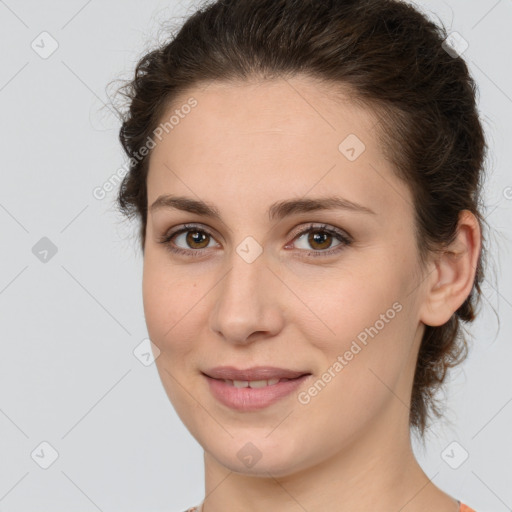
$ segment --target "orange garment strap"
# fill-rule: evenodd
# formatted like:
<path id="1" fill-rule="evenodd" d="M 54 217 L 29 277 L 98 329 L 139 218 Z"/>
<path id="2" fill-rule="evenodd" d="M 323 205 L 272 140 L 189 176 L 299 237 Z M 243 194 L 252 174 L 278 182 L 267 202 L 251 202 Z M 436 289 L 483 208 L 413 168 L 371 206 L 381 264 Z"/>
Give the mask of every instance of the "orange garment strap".
<path id="1" fill-rule="evenodd" d="M 475 512 L 474 509 L 473 509 L 466 505 L 462 503 L 461 503 L 460 507 L 459 512 Z"/>

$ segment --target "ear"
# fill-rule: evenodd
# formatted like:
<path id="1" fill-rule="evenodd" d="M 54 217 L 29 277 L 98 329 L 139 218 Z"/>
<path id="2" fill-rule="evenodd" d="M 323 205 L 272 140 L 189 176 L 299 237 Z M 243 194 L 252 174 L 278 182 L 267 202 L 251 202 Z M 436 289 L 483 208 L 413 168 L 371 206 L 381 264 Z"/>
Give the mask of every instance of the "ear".
<path id="1" fill-rule="evenodd" d="M 440 326 L 446 323 L 457 309 L 461 306 L 469 295 L 472 289 L 476 272 L 476 268 L 481 249 L 481 232 L 479 223 L 474 214 L 467 210 L 463 210 L 459 215 L 457 234 L 455 239 L 451 245 L 445 248 L 444 252 L 436 257 L 435 268 L 426 283 L 425 296 L 420 313 L 420 320 L 425 324 L 431 326 Z"/>

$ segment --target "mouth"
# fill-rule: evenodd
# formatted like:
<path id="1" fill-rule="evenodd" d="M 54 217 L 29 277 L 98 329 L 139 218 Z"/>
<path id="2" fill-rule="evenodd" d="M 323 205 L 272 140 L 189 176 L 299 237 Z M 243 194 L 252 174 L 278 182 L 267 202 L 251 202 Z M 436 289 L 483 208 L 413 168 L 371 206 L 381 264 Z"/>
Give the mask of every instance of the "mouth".
<path id="1" fill-rule="evenodd" d="M 249 387 L 253 389 L 262 388 L 268 386 L 273 386 L 279 383 L 297 379 L 301 377 L 297 377 L 292 379 L 288 378 L 277 378 L 265 380 L 254 380 L 250 381 L 244 380 L 217 379 L 213 380 L 221 380 L 228 385 L 238 388 L 244 388 Z M 302 375 L 308 375 L 307 373 Z"/>
<path id="2" fill-rule="evenodd" d="M 233 366 L 218 366 L 210 369 L 203 373 L 207 376 L 214 379 L 235 382 L 253 382 L 266 381 L 272 383 L 269 385 L 276 384 L 283 379 L 292 380 L 307 374 L 311 374 L 310 372 L 270 366 L 260 366 L 243 369 L 238 369 Z"/>
<path id="3" fill-rule="evenodd" d="M 202 372 L 207 381 L 209 389 L 213 397 L 223 405 L 241 412 L 255 411 L 269 406 L 283 399 L 291 394 L 308 379 L 313 375 L 309 372 L 305 372 L 267 367 L 260 367 L 247 370 L 237 370 L 232 367 L 218 367 L 207 373 Z M 279 373 L 286 374 L 279 377 Z"/>

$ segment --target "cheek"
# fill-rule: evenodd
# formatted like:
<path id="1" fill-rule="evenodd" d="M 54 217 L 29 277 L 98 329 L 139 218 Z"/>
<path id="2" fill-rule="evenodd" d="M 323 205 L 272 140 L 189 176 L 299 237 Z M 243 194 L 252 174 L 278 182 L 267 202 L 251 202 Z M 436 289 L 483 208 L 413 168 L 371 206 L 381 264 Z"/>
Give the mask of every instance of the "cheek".
<path id="1" fill-rule="evenodd" d="M 195 283 L 191 283 L 189 279 L 177 277 L 166 265 L 157 261 L 148 253 L 144 262 L 143 283 L 143 300 L 145 320 L 150 339 L 158 347 L 159 353 L 155 360 L 155 364 L 166 393 L 178 414 L 186 424 L 190 421 L 186 419 L 194 409 L 194 404 L 189 394 L 183 392 L 183 384 L 194 369 L 190 366 L 194 365 L 194 342 L 198 335 L 197 310 L 200 306 L 200 292 L 196 298 L 190 289 L 197 290 Z"/>
<path id="2" fill-rule="evenodd" d="M 165 291 L 167 287 L 165 284 L 165 279 L 158 279 L 158 273 L 152 264 L 148 262 L 147 255 L 144 263 L 143 280 L 143 304 L 146 323 L 151 340 L 162 350 L 161 346 L 165 331 L 165 325 L 169 326 L 172 325 L 171 313 L 173 310 L 172 304 L 169 304 Z"/>
<path id="3" fill-rule="evenodd" d="M 179 325 L 179 320 L 184 314 L 184 300 L 178 300 L 178 295 L 175 291 L 180 289 L 180 283 L 170 276 L 173 276 L 161 261 L 148 251 L 145 255 L 142 284 L 144 313 L 147 327 L 151 339 L 161 350 L 165 350 L 166 340 L 171 337 L 175 329 L 174 325 Z"/>
<path id="4" fill-rule="evenodd" d="M 404 290 L 408 289 L 404 273 L 381 267 L 376 263 L 365 268 L 330 279 L 317 280 L 315 288 L 308 288 L 303 284 L 310 281 L 302 276 L 302 286 L 297 280 L 296 289 L 308 308 L 297 308 L 293 323 L 298 324 L 309 346 L 317 353 L 320 364 L 317 369 L 320 373 L 325 372 L 326 387 L 349 392 L 350 396 L 342 399 L 350 402 L 356 398 L 358 402 L 382 398 L 381 393 L 388 393 L 386 385 L 393 387 L 397 382 L 408 359 L 414 333 L 409 319 L 414 317 Z M 357 405 L 351 402 L 350 408 Z"/>
<path id="5" fill-rule="evenodd" d="M 164 261 L 159 261 L 158 258 L 148 253 L 145 257 L 143 275 L 143 302 L 145 319 L 150 339 L 158 346 L 165 358 L 169 358 L 169 362 L 175 361 L 179 358 L 171 358 L 172 355 L 180 356 L 179 360 L 183 361 L 183 356 L 194 348 L 193 340 L 197 340 L 199 333 L 204 323 L 203 317 L 208 301 L 204 296 L 207 291 L 180 268 L 172 268 Z"/>
<path id="6" fill-rule="evenodd" d="M 350 272 L 330 270 L 329 274 L 321 276 L 317 273 L 303 274 L 294 278 L 290 285 L 300 300 L 294 300 L 296 316 L 293 321 L 299 323 L 304 331 L 312 333 L 321 348 L 328 350 L 330 347 L 338 352 L 360 334 L 363 339 L 366 328 L 370 328 L 377 322 L 378 331 L 390 330 L 388 324 L 393 323 L 397 308 L 392 305 L 403 300 L 401 278 L 393 275 L 388 269 L 379 268 L 378 262 L 362 262 L 359 268 L 352 266 Z M 384 314 L 385 330 L 380 316 Z"/>

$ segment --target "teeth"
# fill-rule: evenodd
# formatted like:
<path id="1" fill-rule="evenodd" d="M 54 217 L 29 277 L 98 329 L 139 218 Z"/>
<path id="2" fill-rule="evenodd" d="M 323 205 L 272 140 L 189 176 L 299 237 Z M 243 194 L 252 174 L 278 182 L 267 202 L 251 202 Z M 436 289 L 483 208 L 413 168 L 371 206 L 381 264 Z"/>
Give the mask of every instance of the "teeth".
<path id="1" fill-rule="evenodd" d="M 246 387 L 255 388 L 260 388 L 277 384 L 281 380 L 274 377 L 274 379 L 264 380 L 247 381 L 231 380 L 223 380 L 228 384 L 232 385 L 237 388 L 242 388 Z M 290 379 L 280 379 L 283 381 Z"/>
<path id="2" fill-rule="evenodd" d="M 259 380 L 255 381 L 250 381 L 248 382 L 248 386 L 251 388 L 260 388 L 265 387 L 268 385 L 268 381 L 264 380 Z"/>

